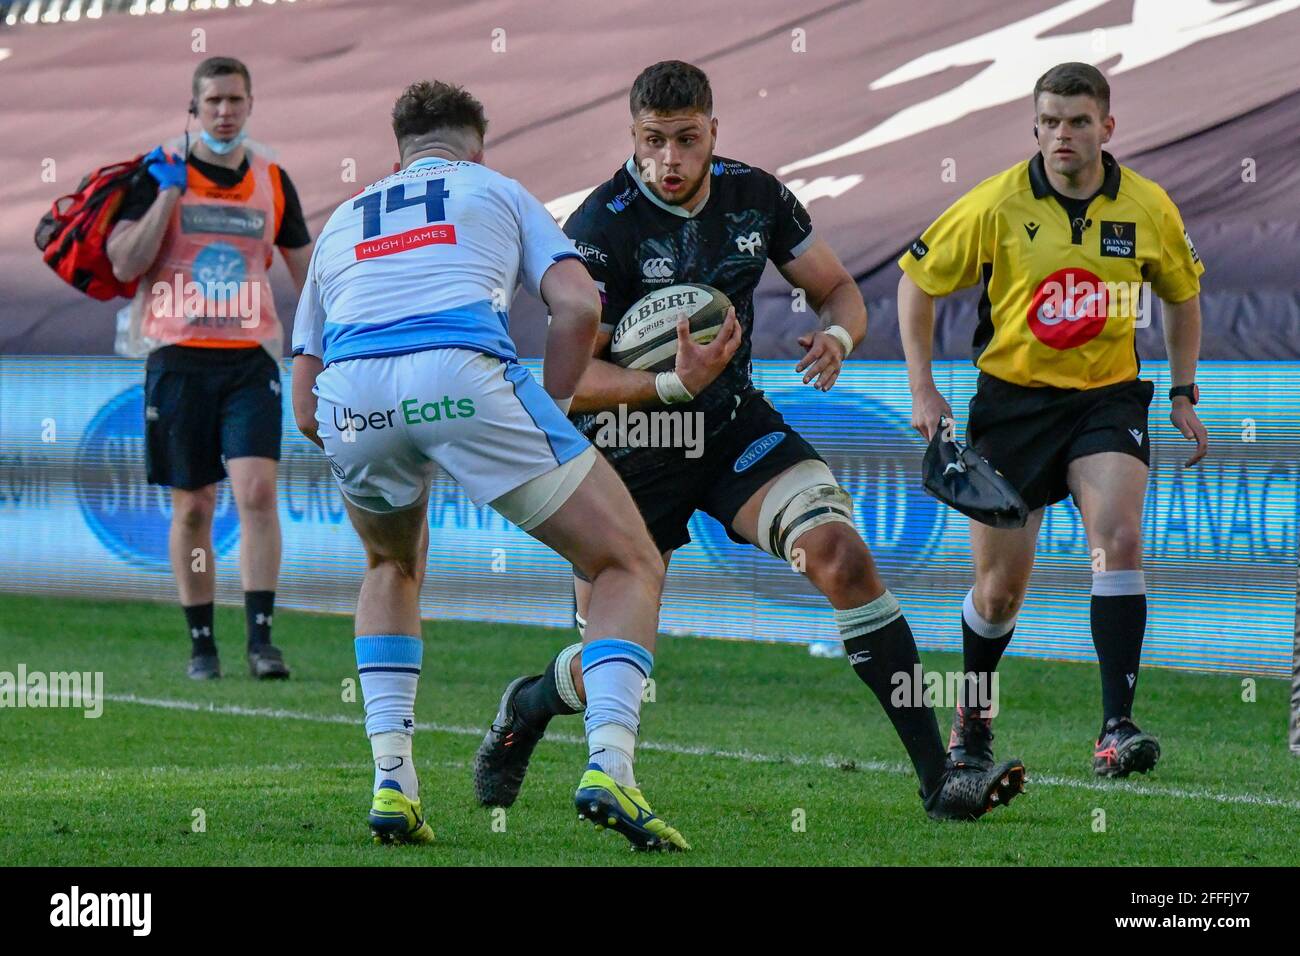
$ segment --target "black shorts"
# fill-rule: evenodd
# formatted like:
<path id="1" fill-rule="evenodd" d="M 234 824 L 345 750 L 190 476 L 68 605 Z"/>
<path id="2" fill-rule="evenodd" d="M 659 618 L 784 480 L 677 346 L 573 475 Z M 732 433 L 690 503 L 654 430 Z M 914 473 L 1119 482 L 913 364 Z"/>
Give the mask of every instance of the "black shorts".
<path id="1" fill-rule="evenodd" d="M 1150 439 L 1147 414 L 1155 389 L 1151 381 L 1135 380 L 1094 389 L 1078 390 L 1014 385 L 982 372 L 969 408 L 967 443 L 999 470 L 1020 493 L 1031 511 L 1068 498 L 1067 469 L 1073 459 L 1102 452 L 1122 452 L 1150 465 Z"/>
<path id="2" fill-rule="evenodd" d="M 697 509 L 720 521 L 731 540 L 746 543 L 732 531 L 731 524 L 739 510 L 764 484 L 802 460 L 823 460 L 809 443 L 790 427 L 760 391 L 744 398 L 733 419 L 711 438 L 705 440 L 700 458 L 675 460 L 664 467 L 640 472 L 624 479 L 660 552 L 667 552 L 690 542 L 688 523 Z"/>
<path id="3" fill-rule="evenodd" d="M 147 482 L 191 491 L 217 482 L 226 477 L 225 461 L 241 457 L 280 458 L 282 418 L 281 380 L 279 366 L 262 347 L 224 349 L 168 346 L 151 353 L 146 365 L 145 404 Z"/>

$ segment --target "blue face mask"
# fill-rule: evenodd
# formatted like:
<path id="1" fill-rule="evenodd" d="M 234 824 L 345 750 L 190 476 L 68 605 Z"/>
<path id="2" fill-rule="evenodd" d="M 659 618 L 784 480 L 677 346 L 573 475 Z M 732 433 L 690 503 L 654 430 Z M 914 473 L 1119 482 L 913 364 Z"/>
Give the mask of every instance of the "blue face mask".
<path id="1" fill-rule="evenodd" d="M 236 136 L 229 140 L 221 140 L 214 137 L 204 129 L 200 135 L 202 142 L 217 155 L 227 155 L 241 145 L 246 138 L 246 131 L 241 130 Z"/>

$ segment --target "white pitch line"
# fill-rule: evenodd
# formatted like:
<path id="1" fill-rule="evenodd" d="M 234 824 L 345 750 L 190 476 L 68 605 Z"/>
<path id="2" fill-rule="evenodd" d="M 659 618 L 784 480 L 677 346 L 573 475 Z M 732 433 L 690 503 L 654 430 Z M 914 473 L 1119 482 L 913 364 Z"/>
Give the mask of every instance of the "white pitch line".
<path id="1" fill-rule="evenodd" d="M 1242 805 L 1276 807 L 1300 812 L 1300 801 L 1253 794 L 1226 793 L 1196 788 L 1169 787 L 1125 781 L 1097 781 L 1037 774 L 1031 772 L 1029 782 L 1036 786 L 1061 787 L 1107 793 L 1121 792 L 1138 795 Z M 911 776 L 913 769 L 905 764 L 860 759 L 841 755 L 766 754 L 743 750 L 729 750 L 646 740 L 638 743 L 638 748 L 680 755 L 730 759 L 753 763 L 824 767 L 836 770 L 850 764 L 857 770 Z M 316 714 L 271 708 L 252 708 L 235 705 L 215 705 L 183 700 L 139 697 L 133 694 L 105 694 L 103 699 L 119 703 L 230 716 L 255 717 L 357 726 L 362 726 L 363 720 L 342 714 Z M 416 723 L 416 729 L 462 736 L 481 737 L 485 728 L 451 725 L 421 721 Z M 569 744 L 585 744 L 585 738 L 573 735 L 548 733 L 546 740 Z"/>

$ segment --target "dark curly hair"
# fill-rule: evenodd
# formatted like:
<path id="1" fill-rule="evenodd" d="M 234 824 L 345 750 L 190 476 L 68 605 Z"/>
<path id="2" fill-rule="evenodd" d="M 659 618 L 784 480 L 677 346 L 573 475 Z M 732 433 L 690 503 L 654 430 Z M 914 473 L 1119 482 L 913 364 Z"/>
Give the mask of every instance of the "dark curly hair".
<path id="1" fill-rule="evenodd" d="M 654 64 L 643 70 L 634 82 L 630 94 L 630 108 L 633 116 L 647 109 L 657 113 L 670 113 L 685 110 L 700 111 L 711 117 L 713 106 L 711 87 L 707 75 L 696 66 L 677 60 L 669 60 Z"/>
<path id="2" fill-rule="evenodd" d="M 462 87 L 440 81 L 419 81 L 408 86 L 395 102 L 392 112 L 392 125 L 399 147 L 412 137 L 422 136 L 438 130 L 459 131 L 473 130 L 481 141 L 485 134 L 487 123 L 482 104 Z"/>

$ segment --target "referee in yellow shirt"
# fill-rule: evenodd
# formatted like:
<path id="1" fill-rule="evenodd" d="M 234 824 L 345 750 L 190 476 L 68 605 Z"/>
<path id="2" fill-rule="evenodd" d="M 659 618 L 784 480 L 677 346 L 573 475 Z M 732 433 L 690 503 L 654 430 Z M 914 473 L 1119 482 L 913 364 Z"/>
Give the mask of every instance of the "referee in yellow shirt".
<path id="1" fill-rule="evenodd" d="M 1122 166 L 1102 148 L 1115 132 L 1108 82 L 1094 66 L 1065 62 L 1044 73 L 1033 89 L 1038 154 L 977 185 L 942 214 L 899 259 L 898 312 L 913 401 L 912 423 L 927 439 L 952 408 L 936 388 L 931 369 L 935 298 L 981 282 L 983 288 L 973 349 L 980 372 L 967 423 L 968 442 L 1015 486 L 1032 512 L 1024 529 L 1004 530 L 970 522 L 976 582 L 962 604 L 964 669 L 986 687 L 1012 635 L 1029 581 L 1044 508 L 1072 494 L 1081 513 L 1093 557 L 1091 628 L 1101 670 L 1103 722 L 1093 757 L 1093 770 L 1104 777 L 1151 771 L 1161 753 L 1157 738 L 1138 729 L 1131 716 L 1147 612 L 1142 560 L 1142 517 L 1150 454 L 1147 415 L 1155 386 L 1139 378 L 1134 332 L 1148 288 L 1164 301 L 1164 332 L 1173 384 L 1171 422 L 1198 447 L 1185 464 L 1196 464 L 1207 452 L 1207 434 L 1193 407 L 1199 398 L 1194 381 L 1200 342 L 1199 276 L 1205 271 L 1171 200 L 1157 184 Z M 993 761 L 991 718 L 976 706 L 959 706 L 948 745 L 953 762 L 985 766 Z"/>

